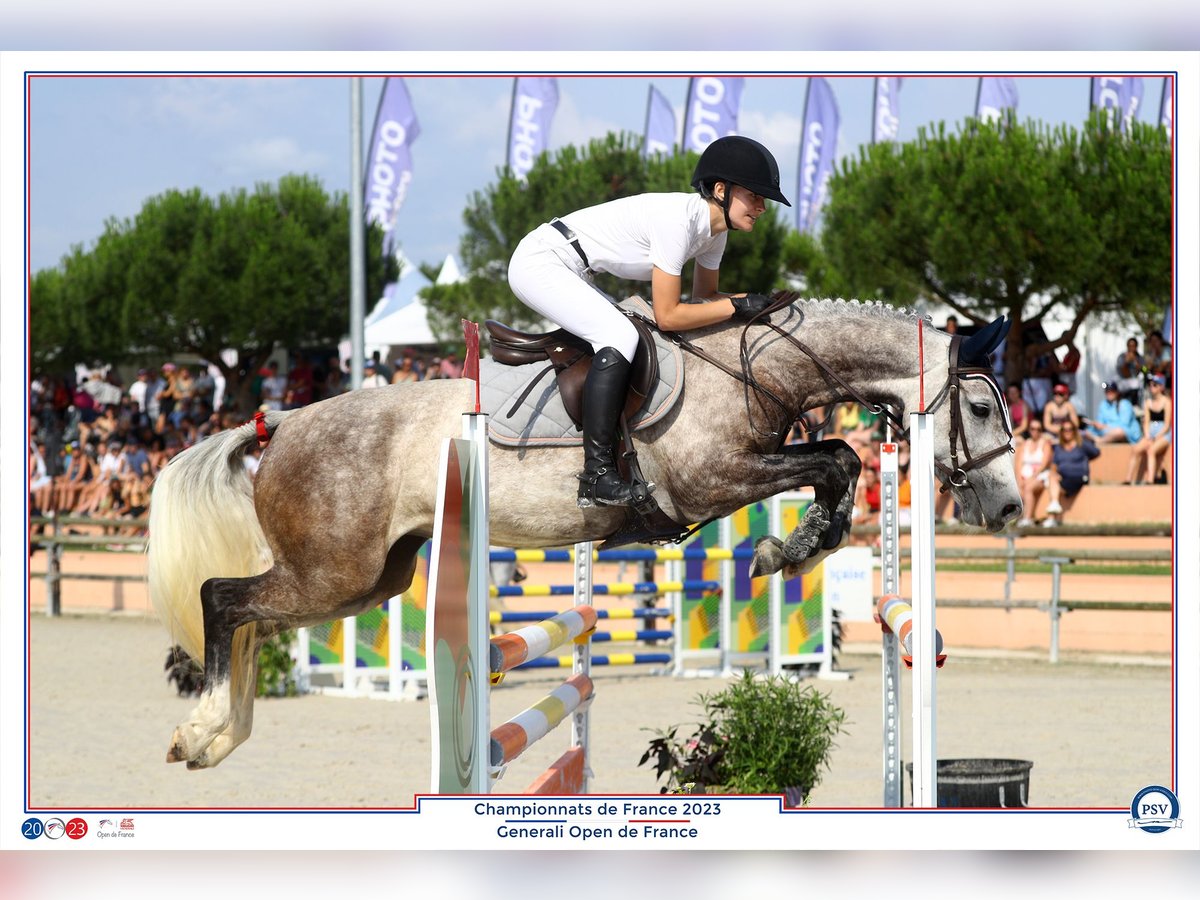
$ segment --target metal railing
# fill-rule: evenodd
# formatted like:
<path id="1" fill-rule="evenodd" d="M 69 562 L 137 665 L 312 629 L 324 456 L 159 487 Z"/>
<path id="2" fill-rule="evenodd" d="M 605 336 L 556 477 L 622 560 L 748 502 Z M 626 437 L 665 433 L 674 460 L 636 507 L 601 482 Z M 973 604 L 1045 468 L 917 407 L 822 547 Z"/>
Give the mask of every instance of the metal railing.
<path id="1" fill-rule="evenodd" d="M 43 533 L 31 538 L 31 544 L 46 550 L 46 571 L 28 573 L 30 578 L 44 578 L 46 586 L 46 613 L 50 616 L 62 615 L 62 583 L 64 579 L 87 581 L 106 581 L 115 583 L 118 587 L 114 597 L 113 611 L 121 611 L 124 607 L 124 600 L 120 585 L 130 582 L 147 583 L 147 574 L 62 572 L 62 556 L 65 550 L 89 552 L 109 552 L 115 547 L 144 551 L 148 539 L 142 535 L 62 533 L 61 529 L 76 526 L 93 528 L 146 529 L 149 519 L 106 519 L 91 517 L 63 516 L 39 516 L 31 518 L 31 525 L 43 527 Z"/>
<path id="2" fill-rule="evenodd" d="M 1064 612 L 1079 611 L 1172 612 L 1171 602 L 1084 600 L 1063 599 L 1061 591 L 1063 568 L 1079 562 L 1110 563 L 1172 563 L 1171 549 L 1021 548 L 1015 545 L 1019 535 L 1005 533 L 1003 547 L 939 547 L 938 561 L 1004 561 L 1006 568 L 1003 599 L 938 598 L 938 607 L 973 609 L 1031 609 L 1046 612 L 1050 619 L 1050 663 L 1059 661 L 1059 627 Z M 31 518 L 31 524 L 49 529 L 31 540 L 48 552 L 45 572 L 30 572 L 30 578 L 44 578 L 46 585 L 46 614 L 52 616 L 61 615 L 62 580 L 105 581 L 116 583 L 147 583 L 146 574 L 62 572 L 63 551 L 110 552 L 116 547 L 144 550 L 148 538 L 140 535 L 63 533 L 61 529 L 76 526 L 145 530 L 148 519 L 106 519 L 50 516 Z M 1011 588 L 1016 579 L 1016 562 L 1031 561 L 1051 565 L 1051 588 L 1048 600 L 1014 600 Z M 1074 526 L 1070 531 L 1055 529 L 1053 536 L 1169 536 L 1169 526 L 1134 526 L 1124 533 L 1109 527 Z M 878 533 L 874 526 L 856 526 L 851 532 L 872 536 Z M 123 610 L 123 595 L 118 588 L 112 610 Z M 951 528 L 951 533 L 978 534 L 975 530 Z M 1044 529 L 1034 529 L 1025 533 L 1048 537 Z"/>

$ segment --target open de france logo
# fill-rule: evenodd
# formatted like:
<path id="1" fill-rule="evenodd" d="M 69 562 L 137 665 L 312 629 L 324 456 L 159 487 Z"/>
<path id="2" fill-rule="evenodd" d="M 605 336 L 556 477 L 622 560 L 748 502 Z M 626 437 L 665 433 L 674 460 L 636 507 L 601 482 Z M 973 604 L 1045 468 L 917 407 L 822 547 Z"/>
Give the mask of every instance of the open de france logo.
<path id="1" fill-rule="evenodd" d="M 1128 823 L 1130 828 L 1138 828 L 1149 833 L 1162 833 L 1174 827 L 1181 827 L 1182 821 L 1179 817 L 1179 805 L 1178 800 L 1172 791 L 1165 787 L 1154 785 L 1142 789 L 1134 796 L 1130 809 L 1132 817 Z"/>

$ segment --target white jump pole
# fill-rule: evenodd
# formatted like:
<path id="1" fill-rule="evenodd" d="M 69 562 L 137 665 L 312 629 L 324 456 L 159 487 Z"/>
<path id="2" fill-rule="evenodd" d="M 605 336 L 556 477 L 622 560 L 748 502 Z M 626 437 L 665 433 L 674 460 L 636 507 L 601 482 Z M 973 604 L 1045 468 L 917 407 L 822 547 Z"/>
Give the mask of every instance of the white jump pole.
<path id="1" fill-rule="evenodd" d="M 912 488 L 911 560 L 913 625 L 912 634 L 912 704 L 913 808 L 937 808 L 936 737 L 936 659 L 934 509 L 935 501 L 933 417 L 924 411 L 910 414 L 910 473 Z"/>

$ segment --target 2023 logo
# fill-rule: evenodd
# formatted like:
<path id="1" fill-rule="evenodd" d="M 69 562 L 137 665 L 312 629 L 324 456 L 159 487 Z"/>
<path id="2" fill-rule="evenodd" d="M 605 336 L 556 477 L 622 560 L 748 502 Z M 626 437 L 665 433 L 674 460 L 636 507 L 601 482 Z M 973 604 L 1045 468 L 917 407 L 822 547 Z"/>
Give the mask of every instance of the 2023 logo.
<path id="1" fill-rule="evenodd" d="M 65 836 L 72 840 L 78 840 L 87 835 L 89 829 L 86 820 L 76 817 L 64 822 L 61 818 L 52 817 L 43 822 L 40 818 L 30 817 L 22 823 L 22 834 L 26 839 L 33 840 L 44 836 L 52 840 L 57 840 Z"/>

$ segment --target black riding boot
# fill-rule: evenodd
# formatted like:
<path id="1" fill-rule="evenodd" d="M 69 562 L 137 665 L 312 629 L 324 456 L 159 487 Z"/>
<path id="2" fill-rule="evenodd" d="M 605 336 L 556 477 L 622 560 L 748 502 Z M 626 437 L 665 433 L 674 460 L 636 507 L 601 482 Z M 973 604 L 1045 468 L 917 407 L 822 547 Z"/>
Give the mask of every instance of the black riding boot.
<path id="1" fill-rule="evenodd" d="M 583 388 L 582 418 L 585 465 L 578 493 L 578 506 L 585 509 L 594 505 L 619 506 L 632 506 L 631 486 L 620 478 L 615 462 L 614 447 L 618 419 L 626 398 L 631 363 L 612 347 L 604 347 L 596 353 Z"/>

